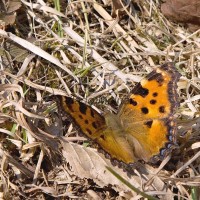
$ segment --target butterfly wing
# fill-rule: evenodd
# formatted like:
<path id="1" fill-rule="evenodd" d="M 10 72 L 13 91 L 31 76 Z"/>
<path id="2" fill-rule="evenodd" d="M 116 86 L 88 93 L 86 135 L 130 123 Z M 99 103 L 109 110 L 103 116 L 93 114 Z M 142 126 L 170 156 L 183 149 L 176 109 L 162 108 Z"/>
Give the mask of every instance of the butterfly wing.
<path id="1" fill-rule="evenodd" d="M 106 122 L 107 116 L 105 118 L 101 115 L 95 110 L 91 107 L 81 102 L 69 97 L 59 96 L 61 108 L 70 118 L 80 130 L 84 134 L 90 139 L 96 142 L 103 150 L 113 158 L 122 161 L 133 162 L 134 155 L 130 145 L 129 145 L 127 141 L 124 137 L 124 135 L 120 129 L 114 125 L 108 127 Z M 116 115 L 109 113 L 109 119 L 115 122 Z"/>
<path id="2" fill-rule="evenodd" d="M 174 113 L 178 105 L 177 94 L 176 90 L 177 86 L 177 82 L 180 77 L 180 75 L 172 63 L 167 63 L 153 71 L 145 78 L 139 83 L 136 86 L 133 90 L 128 102 L 123 105 L 118 114 L 120 120 L 128 135 L 129 141 L 130 142 L 138 146 L 139 148 L 136 147 L 134 152 L 135 156 L 146 161 L 148 161 L 152 156 L 157 155 L 161 157 L 166 155 L 176 139 L 176 124 L 174 118 Z M 133 139 L 136 139 L 138 143 L 134 143 Z"/>
<path id="3" fill-rule="evenodd" d="M 157 155 L 164 157 L 175 141 L 176 129 L 176 125 L 173 114 L 178 105 L 176 87 L 177 82 L 180 76 L 172 63 L 168 63 L 153 71 L 134 88 L 128 102 L 123 104 L 117 115 L 112 114 L 108 114 L 103 117 L 97 111 L 83 103 L 75 100 L 69 97 L 60 97 L 62 109 L 66 112 L 84 134 L 94 141 L 106 152 L 113 158 L 128 164 L 140 159 L 147 161 L 154 156 Z"/>
<path id="4" fill-rule="evenodd" d="M 71 118 L 75 124 L 80 128 L 82 132 L 90 138 L 92 139 L 96 139 L 97 136 L 98 138 L 98 134 L 97 133 L 105 129 L 105 121 L 104 117 L 99 114 L 98 112 L 87 105 L 81 102 L 69 97 L 59 96 L 61 106 L 63 111 L 70 116 L 70 120 Z"/>

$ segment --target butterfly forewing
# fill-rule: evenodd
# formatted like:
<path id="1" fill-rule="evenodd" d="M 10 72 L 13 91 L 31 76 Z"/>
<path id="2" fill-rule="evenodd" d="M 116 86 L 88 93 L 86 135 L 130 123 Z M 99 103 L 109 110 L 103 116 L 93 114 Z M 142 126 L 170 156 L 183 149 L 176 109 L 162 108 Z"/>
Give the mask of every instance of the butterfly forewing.
<path id="1" fill-rule="evenodd" d="M 68 115 L 78 127 L 79 128 L 80 128 L 82 132 L 92 139 L 95 139 L 99 137 L 100 131 L 104 131 L 102 130 L 105 129 L 106 126 L 104 117 L 100 115 L 97 111 L 93 109 L 89 106 L 81 102 L 69 97 L 67 97 L 61 96 L 63 97 L 59 97 L 61 101 L 61 104 L 62 108 Z"/>
<path id="2" fill-rule="evenodd" d="M 152 156 L 160 153 L 160 150 L 169 146 L 169 143 L 175 143 L 176 124 L 174 120 L 174 114 L 175 110 L 178 105 L 177 95 L 176 88 L 177 80 L 179 79 L 180 75 L 177 71 L 172 63 L 167 63 L 151 73 L 139 83 L 136 86 L 133 90 L 131 95 L 129 101 L 124 104 L 118 114 L 119 117 L 127 133 L 138 140 L 138 141 L 146 152 L 146 156 L 141 159 L 148 160 Z M 141 155 L 140 150 L 138 152 L 136 148 L 136 154 Z"/>

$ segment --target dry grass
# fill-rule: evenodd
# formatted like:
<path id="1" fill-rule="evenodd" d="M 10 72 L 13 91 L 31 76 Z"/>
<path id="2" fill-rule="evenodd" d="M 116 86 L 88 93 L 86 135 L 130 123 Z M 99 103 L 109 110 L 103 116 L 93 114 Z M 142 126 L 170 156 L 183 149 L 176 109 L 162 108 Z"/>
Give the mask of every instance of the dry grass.
<path id="1" fill-rule="evenodd" d="M 110 14 L 113 10 L 108 1 L 72 1 L 68 4 L 64 1 L 54 9 L 54 5 L 49 3 L 38 4 L 23 0 L 22 5 L 17 11 L 17 17 L 14 25 L 0 30 L 2 48 L 1 53 L 0 117 L 1 145 L 1 188 L 0 199 L 50 199 L 54 198 L 63 199 L 77 198 L 84 199 L 129 199 L 134 196 L 137 200 L 143 195 L 132 192 L 118 179 L 105 169 L 105 164 L 112 168 L 137 188 L 149 195 L 162 199 L 193 199 L 198 195 L 200 183 L 199 172 L 199 154 L 200 123 L 199 116 L 200 88 L 199 84 L 200 68 L 200 47 L 199 30 L 191 33 L 182 25 L 168 21 L 159 10 L 160 2 L 146 0 L 135 3 L 131 2 L 119 16 L 121 18 L 112 18 Z M 101 111 L 116 110 L 126 95 L 141 78 L 151 71 L 153 67 L 164 63 L 168 61 L 174 61 L 182 76 L 178 84 L 178 91 L 181 103 L 177 114 L 179 121 L 179 135 L 181 155 L 177 157 L 172 171 L 163 170 L 164 162 L 159 168 L 144 165 L 134 170 L 135 174 L 131 178 L 121 169 L 112 166 L 108 160 L 94 149 L 71 143 L 71 141 L 84 141 L 83 137 L 78 137 L 71 124 L 66 124 L 65 128 L 56 109 L 56 105 L 52 100 L 52 95 L 70 95 L 89 102 Z M 58 138 L 63 130 L 65 136 L 60 146 Z"/>

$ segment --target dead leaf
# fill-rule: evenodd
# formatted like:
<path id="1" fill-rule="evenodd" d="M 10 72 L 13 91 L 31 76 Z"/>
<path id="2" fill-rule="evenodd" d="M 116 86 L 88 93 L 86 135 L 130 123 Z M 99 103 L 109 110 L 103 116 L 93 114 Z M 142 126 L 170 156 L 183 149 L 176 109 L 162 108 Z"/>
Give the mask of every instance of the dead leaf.
<path id="1" fill-rule="evenodd" d="M 63 151 L 63 155 L 69 163 L 72 168 L 73 173 L 81 178 L 89 178 L 94 180 L 98 185 L 102 187 L 106 186 L 110 184 L 115 185 L 119 188 L 124 188 L 122 189 L 127 190 L 127 187 L 125 186 L 118 180 L 107 170 L 105 166 L 108 166 L 114 170 L 118 173 L 123 175 L 126 179 L 131 181 L 131 183 L 138 187 L 140 186 L 137 181 L 139 181 L 139 178 L 137 177 L 131 180 L 130 179 L 125 172 L 117 167 L 113 167 L 113 166 L 110 161 L 103 156 L 98 153 L 97 150 L 92 148 L 86 147 L 73 143 L 63 142 L 62 140 Z"/>
<path id="2" fill-rule="evenodd" d="M 166 2 L 161 5 L 161 10 L 164 15 L 168 18 L 173 21 L 185 23 L 188 25 L 190 25 L 191 24 L 200 26 L 200 1 L 198 0 L 166 0 Z"/>
<path id="3" fill-rule="evenodd" d="M 97 152 L 97 150 L 92 148 L 86 147 L 73 143 L 65 142 L 61 141 L 63 148 L 63 155 L 68 163 L 69 163 L 74 174 L 81 178 L 86 178 L 91 179 L 101 187 L 112 185 L 116 191 L 130 191 L 130 189 L 119 180 L 112 174 L 107 170 L 106 166 L 108 166 L 134 186 L 139 189 L 145 191 L 145 184 L 149 191 L 155 191 L 156 189 L 159 191 L 166 192 L 166 195 L 172 195 L 170 191 L 165 184 L 156 174 L 157 169 L 152 167 L 148 165 L 139 165 L 139 167 L 136 171 L 137 174 L 135 174 L 128 176 L 126 172 L 119 168 L 112 165 L 109 159 L 106 159 L 103 154 Z M 149 180 L 151 180 L 150 183 L 152 184 L 148 184 Z"/>
<path id="4" fill-rule="evenodd" d="M 0 21 L 1 21 L 5 22 L 5 26 L 14 24 L 16 18 L 16 14 L 15 12 L 21 7 L 21 3 L 20 0 L 14 0 L 10 1 L 0 1 L 0 8 L 2 11 L 1 10 Z"/>

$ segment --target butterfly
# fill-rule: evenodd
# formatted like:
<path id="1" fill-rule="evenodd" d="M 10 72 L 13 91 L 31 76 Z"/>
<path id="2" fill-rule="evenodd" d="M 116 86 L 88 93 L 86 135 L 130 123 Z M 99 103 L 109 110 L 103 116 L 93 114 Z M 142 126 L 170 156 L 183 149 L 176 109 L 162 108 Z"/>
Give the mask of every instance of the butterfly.
<path id="1" fill-rule="evenodd" d="M 174 115 L 176 110 L 179 105 L 178 100 L 177 87 L 177 83 L 180 77 L 180 74 L 175 67 L 173 63 L 166 63 L 151 72 L 136 85 L 130 94 L 129 98 L 122 104 L 117 114 L 106 112 L 103 116 L 90 106 L 73 98 L 62 96 L 59 97 L 62 110 L 68 115 L 83 134 L 93 141 L 97 143 L 100 148 L 110 155 L 112 159 L 128 164 L 134 163 L 139 160 L 143 160 L 146 162 L 155 162 L 155 160 L 161 160 L 168 155 L 176 142 L 176 134 L 177 130 L 176 119 Z"/>

